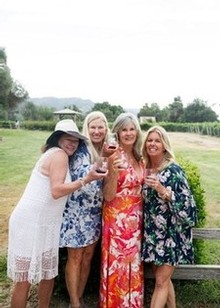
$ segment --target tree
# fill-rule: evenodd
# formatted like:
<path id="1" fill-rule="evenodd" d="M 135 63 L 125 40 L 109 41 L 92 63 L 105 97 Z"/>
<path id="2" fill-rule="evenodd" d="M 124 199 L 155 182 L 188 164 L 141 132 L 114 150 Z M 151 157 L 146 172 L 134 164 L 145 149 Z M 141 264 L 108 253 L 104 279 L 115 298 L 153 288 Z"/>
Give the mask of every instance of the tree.
<path id="1" fill-rule="evenodd" d="M 21 83 L 15 80 L 11 77 L 10 70 L 7 65 L 7 57 L 4 48 L 0 48 L 0 118 L 5 119 L 10 119 L 14 120 L 15 118 L 15 114 L 17 111 L 18 104 L 22 102 L 28 97 L 28 93 L 21 84 Z"/>
<path id="2" fill-rule="evenodd" d="M 161 111 L 159 105 L 157 103 L 153 103 L 149 105 L 150 104 L 146 103 L 145 104 L 140 110 L 137 116 L 138 116 L 139 119 L 142 116 L 152 117 L 151 116 L 156 118 L 157 121 L 161 121 Z"/>
<path id="3" fill-rule="evenodd" d="M 0 48 L 0 118 L 7 119 L 8 119 L 8 96 L 10 92 L 12 85 L 13 82 L 10 73 L 10 71 L 7 65 L 7 59 L 4 48 Z"/>
<path id="4" fill-rule="evenodd" d="M 170 111 L 168 106 L 165 106 L 161 111 L 161 121 L 163 121 L 168 122 L 170 118 Z"/>
<path id="5" fill-rule="evenodd" d="M 192 122 L 190 123 L 197 122 L 213 122 L 218 120 L 218 115 L 210 108 L 212 107 L 207 106 L 207 102 L 206 102 L 201 99 L 197 98 L 195 99 L 194 99 L 192 103 L 187 106 L 184 110 L 183 119 L 186 122 Z"/>
<path id="6" fill-rule="evenodd" d="M 77 116 L 73 118 L 75 119 L 73 120 L 78 119 L 78 121 L 83 121 L 83 117 L 82 112 L 74 103 L 73 105 L 69 105 L 66 107 L 64 108 L 67 108 L 77 112 L 79 112 L 79 114 L 75 115 Z"/>
<path id="7" fill-rule="evenodd" d="M 168 109 L 169 113 L 168 115 L 169 119 L 167 119 L 171 122 L 181 122 L 181 119 L 183 114 L 183 110 L 184 110 L 182 101 L 180 97 L 181 96 L 178 96 L 174 98 L 174 102 L 168 105 Z"/>
<path id="8" fill-rule="evenodd" d="M 33 102 L 29 101 L 27 101 L 27 103 L 26 101 L 22 107 L 21 112 L 21 113 L 25 121 L 26 120 L 37 120 L 36 115 L 37 117 L 37 111 L 36 113 L 37 107 Z"/>
<path id="9" fill-rule="evenodd" d="M 55 111 L 55 109 L 50 107 L 42 106 L 38 106 L 33 103 L 34 102 L 29 101 L 25 101 L 21 108 L 20 107 L 20 112 L 24 120 L 28 120 L 49 121 L 53 120 L 54 114 L 53 116 L 53 111 Z"/>
<path id="10" fill-rule="evenodd" d="M 14 119 L 17 112 L 19 112 L 19 104 L 20 104 L 25 101 L 28 97 L 28 92 L 27 92 L 19 81 L 13 81 L 12 86 L 10 92 L 8 96 L 8 112 L 9 118 Z"/>
<path id="11" fill-rule="evenodd" d="M 91 110 L 92 111 L 100 111 L 104 113 L 109 122 L 113 122 L 119 114 L 125 112 L 123 108 L 121 106 L 111 105 L 107 102 L 102 102 L 104 103 L 96 103 Z"/>
<path id="12" fill-rule="evenodd" d="M 0 47 L 0 63 L 5 63 L 6 65 L 7 61 L 7 57 L 5 52 L 5 48 Z"/>

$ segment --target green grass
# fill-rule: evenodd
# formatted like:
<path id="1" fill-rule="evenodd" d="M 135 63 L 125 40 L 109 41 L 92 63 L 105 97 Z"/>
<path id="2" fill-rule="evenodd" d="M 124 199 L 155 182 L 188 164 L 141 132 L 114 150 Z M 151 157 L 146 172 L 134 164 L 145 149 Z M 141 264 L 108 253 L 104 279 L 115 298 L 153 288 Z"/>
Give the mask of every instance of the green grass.
<path id="1" fill-rule="evenodd" d="M 182 281 L 180 282 L 175 282 L 174 284 L 176 293 L 177 303 L 177 307 L 180 308 L 190 308 L 195 307 L 202 308 L 200 307 L 209 308 L 215 308 L 220 307 L 220 281 L 196 281 L 190 282 Z"/>
<path id="2" fill-rule="evenodd" d="M 208 218 L 207 223 L 207 227 L 220 227 L 220 191 L 219 187 L 220 179 L 220 146 L 218 150 L 214 150 L 206 149 L 206 151 L 199 149 L 189 149 L 191 150 L 185 149 L 177 150 L 175 154 L 180 155 L 186 159 L 190 160 L 193 164 L 197 165 L 201 175 L 201 184 L 205 191 L 206 200 L 207 206 Z"/>
<path id="3" fill-rule="evenodd" d="M 46 139 L 49 134 L 48 132 L 35 131 L 15 130 L 0 130 L 0 137 L 3 139 L 0 142 L 0 181 L 1 185 L 9 185 L 24 184 L 27 180 L 29 176 L 34 164 L 41 153 L 41 147 L 45 142 Z"/>
<path id="4" fill-rule="evenodd" d="M 6 268 L 7 264 L 6 263 L 6 258 L 5 260 L 4 256 L 0 256 L 0 282 L 5 281 L 7 279 L 6 272 Z"/>
<path id="5" fill-rule="evenodd" d="M 11 283 L 9 279 L 7 278 L 6 271 L 7 265 L 6 261 L 6 257 L 4 256 L 0 256 L 0 303 L 4 303 L 8 296 L 8 291 L 10 288 Z M 1 305 L 0 307 L 2 307 Z"/>

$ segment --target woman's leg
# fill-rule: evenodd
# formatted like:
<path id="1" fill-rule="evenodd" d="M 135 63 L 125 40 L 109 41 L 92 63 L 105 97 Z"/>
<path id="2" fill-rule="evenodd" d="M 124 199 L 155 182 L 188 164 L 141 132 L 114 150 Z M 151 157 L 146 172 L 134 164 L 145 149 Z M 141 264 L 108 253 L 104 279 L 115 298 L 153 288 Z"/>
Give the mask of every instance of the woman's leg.
<path id="1" fill-rule="evenodd" d="M 169 290 L 168 295 L 168 297 L 166 305 L 167 308 L 176 308 L 176 304 L 175 293 L 174 287 L 172 281 L 170 280 Z"/>
<path id="2" fill-rule="evenodd" d="M 52 295 L 54 284 L 54 279 L 49 279 L 51 280 L 41 280 L 40 284 L 39 282 L 38 290 L 39 308 L 49 308 L 50 300 Z"/>
<path id="3" fill-rule="evenodd" d="M 164 308 L 167 302 L 170 286 L 171 281 L 171 277 L 175 268 L 175 267 L 167 265 L 163 265 L 161 266 L 153 266 L 153 270 L 155 277 L 155 286 L 151 302 L 151 308 Z"/>
<path id="4" fill-rule="evenodd" d="M 82 262 L 80 277 L 79 292 L 79 297 L 81 298 L 83 295 L 88 278 L 90 272 L 91 266 L 91 262 L 97 242 L 95 243 L 90 245 L 84 248 Z"/>
<path id="5" fill-rule="evenodd" d="M 80 307 L 80 296 L 79 291 L 81 275 L 81 270 L 83 254 L 84 248 L 67 248 L 68 254 L 67 261 L 65 269 L 65 277 L 66 283 L 70 298 L 71 306 L 74 307 Z"/>
<path id="6" fill-rule="evenodd" d="M 25 308 L 27 304 L 28 295 L 30 287 L 30 283 L 25 281 L 26 282 L 17 282 L 15 283 L 13 291 L 11 300 L 11 304 L 10 308 Z"/>

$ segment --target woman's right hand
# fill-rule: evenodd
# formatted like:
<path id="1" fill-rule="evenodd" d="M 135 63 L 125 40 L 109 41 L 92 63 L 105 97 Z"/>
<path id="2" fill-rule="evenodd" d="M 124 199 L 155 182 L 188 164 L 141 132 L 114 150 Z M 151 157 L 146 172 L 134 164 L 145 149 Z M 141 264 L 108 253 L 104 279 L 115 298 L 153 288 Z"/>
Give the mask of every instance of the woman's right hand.
<path id="1" fill-rule="evenodd" d="M 85 177 L 84 182 L 87 183 L 92 182 L 90 181 L 102 179 L 106 177 L 108 173 L 108 169 L 105 173 L 101 173 L 96 171 L 96 167 L 95 164 L 94 164 Z"/>
<path id="2" fill-rule="evenodd" d="M 129 165 L 128 160 L 127 154 L 123 150 L 119 150 L 121 151 L 117 151 L 114 155 L 111 156 L 112 166 L 113 170 L 116 172 L 118 172 L 124 169 L 127 169 Z"/>
<path id="3" fill-rule="evenodd" d="M 102 150 L 102 155 L 106 157 L 109 157 L 117 151 L 119 147 L 118 145 L 114 148 L 109 148 L 109 145 L 105 142 L 104 142 Z"/>

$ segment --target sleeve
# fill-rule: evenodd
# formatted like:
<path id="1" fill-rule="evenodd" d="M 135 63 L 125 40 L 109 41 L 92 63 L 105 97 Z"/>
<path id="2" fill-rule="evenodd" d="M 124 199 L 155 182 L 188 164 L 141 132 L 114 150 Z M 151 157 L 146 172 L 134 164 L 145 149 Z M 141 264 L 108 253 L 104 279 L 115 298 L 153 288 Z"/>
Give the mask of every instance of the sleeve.
<path id="1" fill-rule="evenodd" d="M 166 184 L 167 188 L 171 190 L 172 196 L 171 200 L 169 203 L 169 208 L 172 214 L 175 221 L 173 221 L 183 229 L 195 226 L 197 219 L 197 212 L 196 205 L 187 180 L 185 173 L 179 165 L 174 164 L 169 167 L 167 173 L 168 175 Z"/>

